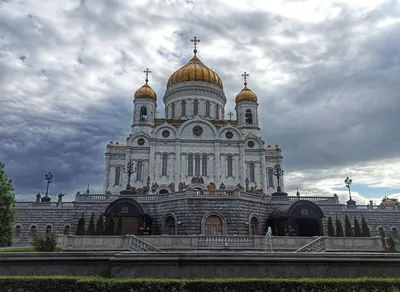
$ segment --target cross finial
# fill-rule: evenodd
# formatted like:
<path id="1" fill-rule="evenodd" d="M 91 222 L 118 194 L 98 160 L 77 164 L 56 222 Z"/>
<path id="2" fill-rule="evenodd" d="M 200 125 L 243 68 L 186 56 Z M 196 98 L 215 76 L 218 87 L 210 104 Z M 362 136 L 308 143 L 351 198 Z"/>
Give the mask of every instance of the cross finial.
<path id="1" fill-rule="evenodd" d="M 249 75 L 245 70 L 243 74 L 240 75 L 243 77 L 244 77 L 244 84 L 246 88 L 247 86 L 247 78 Z"/>
<path id="2" fill-rule="evenodd" d="M 192 39 L 191 40 L 192 43 L 193 41 L 194 47 L 193 51 L 196 56 L 197 50 L 197 43 L 200 42 L 200 38 L 199 40 L 196 36 Z"/>
<path id="3" fill-rule="evenodd" d="M 147 84 L 149 80 L 148 79 L 148 74 L 152 72 L 147 68 L 145 68 L 147 69 L 143 71 L 146 75 L 145 81 Z"/>
<path id="4" fill-rule="evenodd" d="M 228 115 L 230 116 L 230 122 L 232 119 L 233 114 L 231 110 Z"/>

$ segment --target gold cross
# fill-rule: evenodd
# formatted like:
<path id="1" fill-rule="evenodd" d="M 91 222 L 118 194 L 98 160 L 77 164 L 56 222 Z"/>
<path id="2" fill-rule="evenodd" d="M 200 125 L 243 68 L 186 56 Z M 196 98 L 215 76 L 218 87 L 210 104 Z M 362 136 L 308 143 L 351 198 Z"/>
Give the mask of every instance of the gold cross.
<path id="1" fill-rule="evenodd" d="M 250 75 L 246 73 L 246 72 L 245 70 L 243 74 L 240 75 L 243 77 L 244 77 L 244 84 L 246 88 L 247 85 L 247 77 Z"/>
<path id="2" fill-rule="evenodd" d="M 196 56 L 197 50 L 197 43 L 200 42 L 200 38 L 199 40 L 196 36 L 192 39 L 190 39 L 192 40 L 190 41 L 194 43 L 194 47 L 193 51 Z"/>
<path id="3" fill-rule="evenodd" d="M 233 113 L 230 111 L 228 115 L 230 116 L 230 122 L 232 119 Z"/>
<path id="4" fill-rule="evenodd" d="M 146 75 L 145 82 L 147 83 L 149 81 L 148 78 L 148 74 L 152 72 L 147 68 L 145 68 L 147 69 L 143 71 Z"/>

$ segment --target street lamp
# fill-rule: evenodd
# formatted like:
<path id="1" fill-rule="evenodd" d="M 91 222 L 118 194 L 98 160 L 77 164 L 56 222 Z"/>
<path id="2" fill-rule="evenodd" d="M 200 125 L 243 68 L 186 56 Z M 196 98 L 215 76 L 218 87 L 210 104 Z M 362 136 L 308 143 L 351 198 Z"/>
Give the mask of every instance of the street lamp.
<path id="1" fill-rule="evenodd" d="M 351 193 L 350 185 L 352 184 L 352 179 L 351 179 L 348 177 L 346 177 L 345 182 L 344 180 L 346 187 L 347 187 L 349 192 L 349 196 L 350 200 L 352 200 Z"/>
<path id="2" fill-rule="evenodd" d="M 279 164 L 276 164 L 273 168 L 273 175 L 277 177 L 277 192 L 281 192 L 280 181 L 280 180 L 284 173 L 284 171 Z"/>
<path id="3" fill-rule="evenodd" d="M 48 192 L 49 184 L 52 183 L 53 174 L 51 172 L 47 172 L 49 173 L 45 174 L 45 179 L 47 182 L 46 192 L 45 196 L 47 197 L 48 196 Z"/>
<path id="4" fill-rule="evenodd" d="M 126 168 L 124 168 L 124 172 L 128 174 L 128 183 L 126 188 L 127 190 L 131 188 L 130 182 L 131 176 L 132 174 L 136 172 L 137 168 L 135 167 L 134 166 L 134 162 L 131 160 L 127 163 Z"/>

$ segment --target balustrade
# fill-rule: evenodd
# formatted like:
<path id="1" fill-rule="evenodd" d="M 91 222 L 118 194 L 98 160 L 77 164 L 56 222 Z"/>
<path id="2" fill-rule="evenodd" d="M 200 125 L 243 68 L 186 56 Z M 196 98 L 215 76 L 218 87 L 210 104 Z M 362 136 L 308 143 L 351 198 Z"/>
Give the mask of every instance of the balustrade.
<path id="1" fill-rule="evenodd" d="M 129 246 L 131 250 L 139 252 L 157 252 L 161 253 L 162 251 L 156 247 L 150 244 L 145 241 L 140 239 L 137 237 L 132 235 L 129 242 Z"/>
<path id="2" fill-rule="evenodd" d="M 254 237 L 246 236 L 199 236 L 198 239 L 198 245 L 202 247 L 215 246 L 224 246 L 227 244 L 229 247 L 230 245 L 237 246 L 254 246 Z"/>

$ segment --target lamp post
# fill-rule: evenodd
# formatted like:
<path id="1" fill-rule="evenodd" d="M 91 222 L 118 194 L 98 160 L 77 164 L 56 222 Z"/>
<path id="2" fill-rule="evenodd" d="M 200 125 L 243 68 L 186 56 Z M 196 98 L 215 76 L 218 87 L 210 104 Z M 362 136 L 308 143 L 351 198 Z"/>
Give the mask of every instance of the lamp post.
<path id="1" fill-rule="evenodd" d="M 351 194 L 351 190 L 350 186 L 352 183 L 352 179 L 351 179 L 348 177 L 346 177 L 345 181 L 344 181 L 347 188 L 348 188 L 350 201 L 352 200 Z"/>
<path id="2" fill-rule="evenodd" d="M 135 166 L 134 168 L 134 163 L 131 159 L 127 164 L 125 168 L 124 167 L 124 172 L 128 174 L 128 181 L 126 189 L 130 189 L 131 187 L 130 183 L 131 175 L 136 172 L 137 168 Z"/>
<path id="3" fill-rule="evenodd" d="M 277 177 L 277 192 L 281 192 L 280 181 L 280 180 L 284 173 L 284 171 L 279 164 L 276 164 L 273 168 L 273 175 Z"/>
<path id="4" fill-rule="evenodd" d="M 46 192 L 45 197 L 49 196 L 48 195 L 49 184 L 52 183 L 53 174 L 51 172 L 47 172 L 49 173 L 45 174 L 45 179 L 47 182 Z"/>

